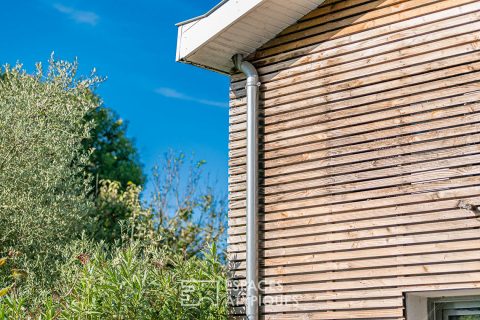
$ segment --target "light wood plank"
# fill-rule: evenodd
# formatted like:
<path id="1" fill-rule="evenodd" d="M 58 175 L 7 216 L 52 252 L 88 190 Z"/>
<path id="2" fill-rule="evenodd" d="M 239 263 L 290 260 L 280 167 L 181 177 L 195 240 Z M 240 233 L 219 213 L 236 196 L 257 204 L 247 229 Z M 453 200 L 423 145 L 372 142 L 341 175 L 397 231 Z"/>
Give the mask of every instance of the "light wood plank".
<path id="1" fill-rule="evenodd" d="M 356 34 L 369 29 L 374 29 L 380 26 L 389 26 L 394 29 L 393 23 L 402 24 L 404 28 L 408 27 L 410 22 L 414 25 L 420 23 L 417 21 L 408 21 L 415 18 L 449 9 L 453 7 L 457 7 L 474 2 L 466 0 L 453 0 L 436 2 L 432 0 L 415 1 L 418 5 L 413 4 L 410 10 L 400 12 L 368 21 L 344 27 L 341 31 L 336 30 L 327 32 L 304 39 L 300 41 L 288 43 L 264 50 L 255 52 L 255 59 L 260 59 L 282 53 L 288 51 L 297 49 L 321 42 L 327 39 L 331 39 L 347 37 L 352 41 L 352 35 Z M 420 7 L 418 6 L 428 3 L 432 4 Z"/>
<path id="2" fill-rule="evenodd" d="M 438 233 L 432 233 L 413 235 L 396 236 L 384 238 L 361 240 L 356 241 L 352 240 L 339 243 L 325 243 L 312 246 L 312 242 L 308 243 L 306 247 L 298 247 L 305 251 L 310 251 L 310 253 L 287 256 L 282 255 L 281 249 L 272 252 L 276 254 L 280 254 L 280 256 L 274 257 L 263 258 L 262 262 L 265 267 L 272 267 L 312 263 L 318 263 L 327 261 L 348 260 L 372 258 L 372 256 L 381 257 L 393 256 L 405 254 L 405 252 L 415 253 L 411 250 L 418 250 L 417 253 L 421 253 L 423 249 L 432 250 L 433 247 L 444 248 L 445 242 L 454 241 L 459 241 L 471 239 L 478 239 L 478 231 L 474 229 L 466 229 L 459 231 L 442 231 Z M 243 252 L 229 254 L 229 261 L 241 261 L 246 258 Z M 291 250 L 291 248 L 284 248 L 284 250 Z"/>

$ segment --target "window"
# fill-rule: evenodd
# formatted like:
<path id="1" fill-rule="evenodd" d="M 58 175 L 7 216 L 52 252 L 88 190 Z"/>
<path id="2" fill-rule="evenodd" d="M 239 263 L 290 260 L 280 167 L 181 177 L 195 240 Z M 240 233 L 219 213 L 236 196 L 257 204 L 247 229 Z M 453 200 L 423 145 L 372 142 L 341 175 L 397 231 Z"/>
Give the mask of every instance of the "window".
<path id="1" fill-rule="evenodd" d="M 457 289 L 455 290 L 436 290 L 428 291 L 404 292 L 406 320 L 480 320 L 480 289 Z"/>
<path id="2" fill-rule="evenodd" d="M 469 297 L 459 297 L 437 298 L 428 300 L 429 320 L 480 320 L 480 296 L 471 296 Z"/>

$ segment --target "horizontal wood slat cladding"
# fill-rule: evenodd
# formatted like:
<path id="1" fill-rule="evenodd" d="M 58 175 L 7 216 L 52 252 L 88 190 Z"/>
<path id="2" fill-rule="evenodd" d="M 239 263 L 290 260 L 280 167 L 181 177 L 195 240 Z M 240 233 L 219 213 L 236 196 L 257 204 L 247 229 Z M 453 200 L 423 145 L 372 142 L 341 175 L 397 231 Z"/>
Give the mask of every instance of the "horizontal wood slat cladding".
<path id="1" fill-rule="evenodd" d="M 403 293 L 414 291 L 480 288 L 480 216 L 474 208 L 480 204 L 480 0 L 326 0 L 323 4 L 283 31 L 248 58 L 258 69 L 261 81 L 260 124 L 260 278 L 265 281 L 261 319 L 323 319 L 335 320 L 350 319 L 405 320 Z M 243 75 L 237 74 L 231 77 L 229 159 L 229 218 L 228 247 L 232 319 L 244 319 L 244 292 L 235 287 L 245 284 L 246 111 L 245 80 Z"/>

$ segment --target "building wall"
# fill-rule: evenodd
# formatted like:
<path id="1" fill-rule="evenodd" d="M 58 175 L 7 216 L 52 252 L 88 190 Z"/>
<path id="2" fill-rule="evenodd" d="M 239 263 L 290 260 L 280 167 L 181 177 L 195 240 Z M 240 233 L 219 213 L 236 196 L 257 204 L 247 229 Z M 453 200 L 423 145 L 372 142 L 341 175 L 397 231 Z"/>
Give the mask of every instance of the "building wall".
<path id="1" fill-rule="evenodd" d="M 289 303 L 262 306 L 263 319 L 404 319 L 404 293 L 412 291 L 480 288 L 480 222 L 474 206 L 480 203 L 480 0 L 327 0 L 324 4 L 281 33 L 250 57 L 261 75 L 261 186 L 262 198 L 260 242 L 261 278 L 267 283 L 263 293 L 268 302 L 281 301 Z M 233 75 L 231 86 L 230 129 L 230 169 L 229 255 L 233 278 L 243 283 L 245 274 L 245 101 L 244 80 L 241 75 Z M 233 288 L 231 294 L 237 298 L 232 312 L 242 318 L 243 300 Z"/>

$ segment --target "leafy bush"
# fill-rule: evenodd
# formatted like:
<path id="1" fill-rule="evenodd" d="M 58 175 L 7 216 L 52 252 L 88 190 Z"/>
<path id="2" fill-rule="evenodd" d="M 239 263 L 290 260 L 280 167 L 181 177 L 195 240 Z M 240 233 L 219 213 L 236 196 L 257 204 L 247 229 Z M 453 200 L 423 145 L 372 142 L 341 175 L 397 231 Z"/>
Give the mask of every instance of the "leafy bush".
<path id="1" fill-rule="evenodd" d="M 15 294 L 11 295 L 0 303 L 0 318 L 43 319 L 173 319 L 183 320 L 227 319 L 225 274 L 225 270 L 218 258 L 215 247 L 205 253 L 203 259 L 195 258 L 187 258 L 178 254 L 172 254 L 169 250 L 145 249 L 136 242 L 115 249 L 111 252 L 101 245 L 94 245 L 85 241 L 80 241 L 68 251 L 70 259 L 63 267 L 59 290 L 53 295 L 44 299 L 43 303 L 32 309 L 25 306 L 25 301 Z"/>
<path id="2" fill-rule="evenodd" d="M 98 241 L 103 241 L 112 244 L 121 239 L 125 234 L 121 228 L 125 223 L 129 223 L 131 232 L 135 234 L 136 237 L 140 237 L 140 233 L 143 235 L 152 233 L 154 228 L 150 214 L 143 209 L 140 202 L 141 187 L 137 186 L 132 183 L 128 183 L 125 190 L 122 189 L 121 183 L 117 181 L 104 180 L 99 183 L 100 186 L 96 200 L 96 209 L 93 213 L 90 232 L 94 239 Z M 139 230 L 141 224 L 144 230 Z M 134 229 L 133 225 L 134 220 L 136 223 Z"/>
<path id="3" fill-rule="evenodd" d="M 85 195 L 90 185 L 85 178 L 83 170 L 89 156 L 82 147 L 82 142 L 89 134 L 91 123 L 85 121 L 85 115 L 96 107 L 91 98 L 91 90 L 100 80 L 96 77 L 75 79 L 77 67 L 76 63 L 56 62 L 52 60 L 45 73 L 42 68 L 38 63 L 36 74 L 32 76 L 23 71 L 21 65 L 11 68 L 5 66 L 0 83 L 0 257 L 9 255 L 16 267 L 28 273 L 29 288 L 44 288 L 50 286 L 57 273 L 56 263 L 61 256 L 64 246 L 74 239 L 78 239 L 93 204 Z M 8 275 L 0 270 L 0 288 Z"/>

